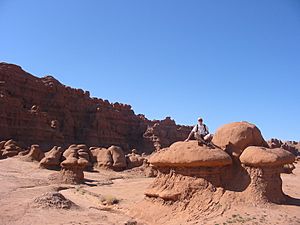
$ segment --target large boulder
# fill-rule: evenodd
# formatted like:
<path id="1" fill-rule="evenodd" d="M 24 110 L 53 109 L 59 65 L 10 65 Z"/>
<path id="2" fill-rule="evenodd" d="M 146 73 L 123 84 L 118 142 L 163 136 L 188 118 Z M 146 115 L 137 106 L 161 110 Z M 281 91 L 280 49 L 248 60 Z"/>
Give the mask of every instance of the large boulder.
<path id="1" fill-rule="evenodd" d="M 230 154 L 238 157 L 243 151 L 243 150 L 249 146 L 261 146 L 268 147 L 268 146 L 261 133 L 259 129 L 253 124 L 246 122 L 236 122 L 227 124 L 217 129 L 212 141 L 215 145 L 225 150 Z"/>
<path id="2" fill-rule="evenodd" d="M 100 168 L 108 168 L 106 169 L 112 168 L 113 164 L 113 161 L 111 153 L 108 149 L 103 148 L 99 148 L 97 151 L 97 167 Z M 96 152 L 96 150 L 93 150 L 93 152 Z"/>
<path id="3" fill-rule="evenodd" d="M 120 147 L 114 145 L 108 148 L 109 149 L 101 148 L 93 149 L 92 152 L 93 155 L 97 154 L 97 167 L 99 168 L 103 168 L 116 170 L 118 171 L 126 169 L 126 159 L 125 155 L 123 151 Z"/>
<path id="4" fill-rule="evenodd" d="M 112 165 L 115 170 L 121 170 L 126 169 L 126 160 L 125 155 L 123 151 L 120 147 L 116 146 L 112 145 L 114 146 L 109 147 L 108 150 L 111 154 L 112 155 L 113 165 Z"/>

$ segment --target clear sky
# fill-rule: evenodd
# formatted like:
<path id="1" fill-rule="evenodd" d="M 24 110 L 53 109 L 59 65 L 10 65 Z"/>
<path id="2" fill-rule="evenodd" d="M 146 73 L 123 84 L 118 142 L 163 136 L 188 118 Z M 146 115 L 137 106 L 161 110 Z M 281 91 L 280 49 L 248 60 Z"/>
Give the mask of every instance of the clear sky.
<path id="1" fill-rule="evenodd" d="M 212 132 L 221 125 L 229 122 L 246 120 L 256 124 L 266 138 L 275 137 L 300 141 L 300 0 L 294 0 L 150 0 L 76 0 L 0 0 L 0 60 L 20 65 L 29 72 L 39 77 L 49 74 L 54 76 L 66 85 L 90 91 L 92 96 L 133 105 L 134 113 L 143 113 L 150 119 L 162 119 L 167 116 L 174 118 L 177 123 L 191 125 L 195 123 L 198 116 L 202 116 Z"/>

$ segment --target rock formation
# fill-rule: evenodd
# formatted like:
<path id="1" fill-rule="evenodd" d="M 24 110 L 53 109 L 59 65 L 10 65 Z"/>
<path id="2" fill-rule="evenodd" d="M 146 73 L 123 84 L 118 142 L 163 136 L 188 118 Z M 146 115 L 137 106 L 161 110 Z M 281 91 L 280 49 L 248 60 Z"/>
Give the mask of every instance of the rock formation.
<path id="1" fill-rule="evenodd" d="M 263 138 L 259 129 L 254 125 L 250 123 L 246 122 L 236 122 L 227 124 L 217 129 L 212 141 L 214 144 L 227 151 L 231 155 L 238 157 L 246 147 L 251 146 L 263 146 L 267 147 L 267 144 Z"/>
<path id="2" fill-rule="evenodd" d="M 61 147 L 54 146 L 49 152 L 47 152 L 45 157 L 40 161 L 39 165 L 41 168 L 52 169 L 57 169 L 59 168 L 62 156 L 63 150 Z"/>
<path id="3" fill-rule="evenodd" d="M 176 142 L 169 147 L 156 152 L 150 157 L 149 161 L 158 171 L 158 175 L 153 183 L 145 193 L 144 207 L 148 206 L 154 208 L 167 207 L 171 207 L 171 211 L 178 213 L 182 211 L 187 211 L 190 217 L 207 214 L 211 215 L 220 214 L 235 204 L 249 204 L 258 206 L 262 204 L 283 203 L 287 200 L 287 196 L 282 192 L 282 182 L 279 174 L 283 172 L 283 166 L 294 162 L 295 158 L 291 153 L 281 148 L 271 149 L 265 147 L 266 143 L 257 127 L 249 123 L 243 122 L 239 122 L 226 125 L 218 129 L 216 137 L 214 139 L 219 147 L 211 148 L 204 146 L 198 146 L 197 141 L 181 142 Z"/>
<path id="4" fill-rule="evenodd" d="M 137 153 L 135 149 L 133 149 L 131 153 L 126 155 L 127 168 L 131 169 L 132 168 L 139 167 L 143 165 L 146 159 L 140 155 L 138 154 Z"/>
<path id="5" fill-rule="evenodd" d="M 60 173 L 58 177 L 59 182 L 71 184 L 78 184 L 83 183 L 84 179 L 84 175 L 83 171 L 88 164 L 88 161 L 84 158 L 80 157 L 79 155 L 75 153 L 71 153 L 61 164 L 61 169 Z"/>
<path id="6" fill-rule="evenodd" d="M 97 148 L 92 150 L 92 156 L 93 154 L 96 158 L 96 167 L 101 168 L 112 169 L 118 171 L 123 170 L 127 167 L 125 155 L 123 151 L 120 147 L 116 146 L 112 146 L 107 149 L 105 148 Z"/>
<path id="7" fill-rule="evenodd" d="M 112 165 L 113 169 L 118 170 L 123 170 L 127 167 L 125 155 L 123 151 L 120 147 L 116 146 L 112 146 L 108 148 L 108 150 L 111 154 L 113 163 Z"/>
<path id="8" fill-rule="evenodd" d="M 207 147 L 199 147 L 197 141 L 191 141 L 186 143 L 180 142 L 175 143 L 168 148 L 154 154 L 148 161 L 159 170 L 159 175 L 149 189 L 144 193 L 149 197 L 158 197 L 166 201 L 183 201 L 190 202 L 191 198 L 196 199 L 196 195 L 202 195 L 205 190 L 212 193 L 206 193 L 206 195 L 212 195 L 216 191 L 215 189 L 222 186 L 222 181 L 226 176 L 228 166 L 231 165 L 232 161 L 229 155 L 225 152 L 217 148 L 215 149 L 211 149 Z"/>
<path id="9" fill-rule="evenodd" d="M 280 175 L 283 171 L 283 166 L 286 164 L 290 164 L 295 161 L 295 157 L 289 152 L 285 150 L 280 148 L 272 149 L 261 147 L 256 147 L 252 146 L 245 149 L 241 155 L 240 160 L 250 177 L 251 181 L 248 187 L 244 192 L 246 196 L 250 196 L 255 202 L 260 201 L 269 201 L 275 203 L 282 203 L 286 201 L 286 197 L 282 190 L 282 181 Z"/>
<path id="10" fill-rule="evenodd" d="M 84 159 L 88 162 L 85 168 L 83 169 L 91 169 L 93 165 L 92 166 L 91 157 L 91 153 L 90 151 L 85 144 L 78 144 L 80 145 L 72 144 L 74 145 L 70 145 L 69 148 L 64 151 L 63 155 L 64 159 L 67 159 L 71 154 L 74 157 L 76 157 Z"/>
<path id="11" fill-rule="evenodd" d="M 39 146 L 40 145 L 32 145 L 29 152 L 27 152 L 29 153 L 23 156 L 25 157 L 21 158 L 26 161 L 35 161 L 40 162 L 45 156 L 44 152 L 42 152 Z"/>
<path id="12" fill-rule="evenodd" d="M 5 142 L 5 141 L 0 142 L 0 158 L 6 158 L 15 156 L 19 154 L 19 153 L 24 150 L 20 147 L 18 145 L 15 141 L 11 140 L 9 140 Z"/>
<path id="13" fill-rule="evenodd" d="M 300 156 L 300 143 L 295 141 L 288 141 L 284 142 L 281 140 L 274 138 L 273 138 L 268 141 L 269 148 L 282 148 L 290 152 L 296 156 Z"/>
<path id="14" fill-rule="evenodd" d="M 118 103 L 111 103 L 106 100 L 95 98 L 91 98 L 89 92 L 78 89 L 71 88 L 62 84 L 52 76 L 46 76 L 42 78 L 38 78 L 24 71 L 21 67 L 12 64 L 0 63 L 0 140 L 13 139 L 27 146 L 34 144 L 38 144 L 43 148 L 49 148 L 55 145 L 65 147 L 74 144 L 84 143 L 88 146 L 98 146 L 107 148 L 112 145 L 120 146 L 126 152 L 134 148 L 141 152 L 151 152 L 156 149 L 166 147 L 174 142 L 185 139 L 191 130 L 191 127 L 181 126 L 176 125 L 175 122 L 168 117 L 164 120 L 160 121 L 151 121 L 147 119 L 142 115 L 135 115 L 130 105 Z"/>

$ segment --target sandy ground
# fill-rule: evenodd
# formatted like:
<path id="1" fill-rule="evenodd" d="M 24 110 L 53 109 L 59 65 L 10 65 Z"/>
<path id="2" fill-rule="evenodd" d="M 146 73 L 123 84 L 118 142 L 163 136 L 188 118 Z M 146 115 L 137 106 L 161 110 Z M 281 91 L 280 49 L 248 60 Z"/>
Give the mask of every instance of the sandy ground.
<path id="1" fill-rule="evenodd" d="M 293 225 L 300 224 L 300 163 L 297 164 L 294 174 L 282 174 L 284 192 L 294 198 L 294 202 L 287 205 L 275 205 L 262 208 L 244 206 L 246 207 L 232 208 L 221 215 L 211 218 L 212 217 L 203 218 L 200 214 L 196 221 L 184 221 L 181 217 L 174 215 L 167 210 L 167 206 L 160 209 L 152 209 L 151 206 L 143 208 L 143 204 L 139 204 L 144 198 L 143 192 L 153 180 L 153 178 L 146 178 L 132 172 L 114 172 L 110 171 L 90 172 L 85 172 L 86 183 L 82 185 L 53 185 L 48 182 L 48 176 L 56 171 L 39 169 L 37 163 L 24 162 L 17 158 L 10 158 L 0 161 L 0 225 L 42 225 L 54 224 L 75 225 L 96 225 L 123 224 L 131 220 L 136 221 L 140 225 L 146 224 L 150 225 L 169 224 L 208 224 L 217 225 L 240 224 L 274 224 Z M 68 199 L 75 203 L 77 206 L 70 209 L 63 209 L 41 208 L 34 207 L 33 200 L 37 197 L 49 191 L 58 191 Z M 143 210 L 149 216 L 142 216 L 137 212 Z M 118 201 L 117 204 L 110 205 L 109 203 Z"/>

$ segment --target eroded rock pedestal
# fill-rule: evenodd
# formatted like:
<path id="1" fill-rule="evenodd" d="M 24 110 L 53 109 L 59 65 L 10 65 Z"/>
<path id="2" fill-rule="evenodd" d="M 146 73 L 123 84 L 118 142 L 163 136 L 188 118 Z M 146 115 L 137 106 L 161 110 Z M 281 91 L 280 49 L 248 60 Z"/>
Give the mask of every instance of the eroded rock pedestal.
<path id="1" fill-rule="evenodd" d="M 220 214 L 229 208 L 242 204 L 256 205 L 257 206 L 275 203 L 283 203 L 287 200 L 287 196 L 282 192 L 282 182 L 279 174 L 283 172 L 283 166 L 294 162 L 295 158 L 293 154 L 281 148 L 273 149 L 267 148 L 264 140 L 259 130 L 255 125 L 245 122 L 239 122 L 223 126 L 218 130 L 214 139 L 220 147 L 210 148 L 198 145 L 196 141 L 182 142 L 178 142 L 173 144 L 169 147 L 155 153 L 150 157 L 149 161 L 158 171 L 158 176 L 146 192 L 145 207 L 152 207 L 151 203 L 154 205 L 153 208 L 166 207 L 170 208 L 172 212 L 186 211 L 189 216 L 194 217 L 200 216 L 206 213 L 210 215 Z"/>
<path id="2" fill-rule="evenodd" d="M 65 159 L 65 160 L 60 163 L 61 168 L 60 173 L 56 175 L 55 180 L 60 183 L 75 184 L 79 184 L 84 182 L 84 172 L 83 174 L 84 169 L 88 166 L 89 162 L 87 158 L 89 154 L 85 154 L 88 150 L 86 146 L 84 145 L 71 145 L 64 153 L 63 155 Z"/>
<path id="3" fill-rule="evenodd" d="M 213 149 L 208 147 L 198 146 L 197 141 L 192 141 L 188 142 L 179 142 L 175 143 L 168 148 L 155 153 L 148 161 L 159 171 L 157 178 L 145 193 L 145 195 L 153 199 L 159 198 L 165 201 L 170 201 L 176 203 L 178 208 L 188 208 L 194 211 L 205 211 L 199 207 L 199 200 L 202 204 L 206 203 L 207 208 L 212 207 L 213 202 L 212 201 L 218 194 L 220 198 L 224 191 L 224 184 L 230 172 L 230 166 L 232 163 L 231 157 L 227 153 L 222 150 L 217 148 Z"/>
<path id="4" fill-rule="evenodd" d="M 250 197 L 255 202 L 261 201 L 264 202 L 268 201 L 274 203 L 284 203 L 286 200 L 286 196 L 283 192 L 282 187 L 282 181 L 280 175 L 283 171 L 283 166 L 294 162 L 295 158 L 291 153 L 285 150 L 280 148 L 272 149 L 261 147 L 256 147 L 252 146 L 245 149 L 240 157 L 240 159 L 242 166 L 246 170 L 250 177 L 250 182 L 248 186 L 244 192 L 246 196 Z"/>

